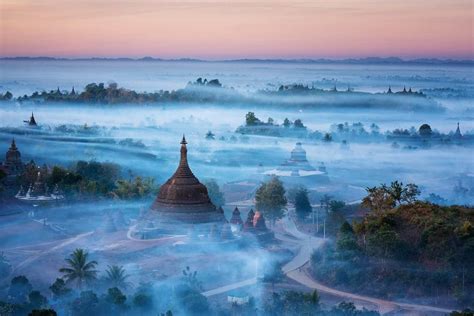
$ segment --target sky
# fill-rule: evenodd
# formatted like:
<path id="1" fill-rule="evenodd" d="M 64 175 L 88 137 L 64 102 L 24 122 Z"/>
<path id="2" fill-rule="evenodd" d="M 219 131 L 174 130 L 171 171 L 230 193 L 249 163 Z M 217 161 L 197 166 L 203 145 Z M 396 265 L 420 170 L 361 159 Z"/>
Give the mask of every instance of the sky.
<path id="1" fill-rule="evenodd" d="M 244 58 L 337 58 L 377 56 L 381 57 L 396 56 L 409 59 L 427 57 L 465 59 L 474 57 L 474 0 L 298 0 L 290 1 L 268 0 L 32 0 L 0 0 L 0 56 L 106 57 L 141 57 L 223 59 Z"/>

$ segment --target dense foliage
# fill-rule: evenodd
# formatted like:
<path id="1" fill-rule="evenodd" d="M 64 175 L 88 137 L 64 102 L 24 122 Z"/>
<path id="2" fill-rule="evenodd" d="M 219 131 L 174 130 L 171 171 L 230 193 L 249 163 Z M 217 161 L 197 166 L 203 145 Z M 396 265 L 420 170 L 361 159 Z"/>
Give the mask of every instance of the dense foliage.
<path id="1" fill-rule="evenodd" d="M 417 187 L 413 185 L 404 186 L 395 181 L 390 187 L 384 186 L 367 189 L 369 193 L 364 200 L 364 205 L 370 208 L 370 212 L 361 220 L 351 225 L 346 222 L 341 226 L 335 242 L 328 243 L 324 247 L 313 254 L 311 260 L 315 277 L 331 284 L 353 291 L 388 297 L 404 297 L 409 298 L 429 296 L 449 302 L 456 298 L 461 306 L 473 301 L 474 285 L 474 274 L 471 268 L 474 263 L 474 209 L 460 206 L 441 206 L 425 202 L 415 201 Z"/>
<path id="2" fill-rule="evenodd" d="M 285 190 L 282 182 L 276 177 L 272 177 L 269 181 L 264 183 L 257 189 L 255 198 L 256 202 L 256 206 L 257 210 L 262 212 L 265 217 L 273 224 L 274 224 L 276 220 L 282 218 L 284 214 L 284 210 L 287 204 L 287 200 L 285 194 Z"/>
<path id="3" fill-rule="evenodd" d="M 153 178 L 143 178 L 138 176 L 127 180 L 121 178 L 121 169 L 119 165 L 107 162 L 92 161 L 78 161 L 68 168 L 57 166 L 50 168 L 45 165 L 39 167 L 33 161 L 27 164 L 24 171 L 18 178 L 18 182 L 25 190 L 31 185 L 38 181 L 42 182 L 50 191 L 57 187 L 61 191 L 69 198 L 89 198 L 110 197 L 122 199 L 136 199 L 143 198 L 155 193 L 157 189 Z"/>

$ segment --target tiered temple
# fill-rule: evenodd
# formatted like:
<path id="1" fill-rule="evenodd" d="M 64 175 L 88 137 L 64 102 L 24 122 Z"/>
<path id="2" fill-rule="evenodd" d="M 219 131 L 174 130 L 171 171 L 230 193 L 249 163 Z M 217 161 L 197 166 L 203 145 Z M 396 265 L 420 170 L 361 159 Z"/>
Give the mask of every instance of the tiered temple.
<path id="1" fill-rule="evenodd" d="M 161 187 L 156 199 L 149 210 L 141 219 L 135 234 L 145 239 L 156 237 L 160 235 L 188 233 L 193 230 L 193 233 L 208 233 L 212 231 L 213 239 L 217 236 L 223 225 L 227 222 L 222 210 L 218 209 L 210 200 L 206 186 L 200 183 L 189 167 L 187 156 L 187 143 L 184 135 L 181 144 L 181 154 L 179 164 L 174 174 Z"/>
<path id="2" fill-rule="evenodd" d="M 1 166 L 3 170 L 8 174 L 6 175 L 11 175 L 11 176 L 20 174 L 24 169 L 24 165 L 21 160 L 21 154 L 17 147 L 14 139 L 13 139 L 10 147 L 6 153 L 6 157 L 5 161 Z"/>
<path id="3" fill-rule="evenodd" d="M 181 142 L 181 158 L 177 169 L 171 178 L 167 180 L 165 184 L 161 186 L 159 193 L 155 201 L 151 207 L 152 212 L 156 212 L 161 219 L 161 222 L 181 222 L 193 224 L 221 222 L 225 221 L 223 214 L 214 206 L 210 200 L 206 186 L 200 183 L 191 170 L 188 164 L 187 155 L 187 143 L 184 136 Z"/>

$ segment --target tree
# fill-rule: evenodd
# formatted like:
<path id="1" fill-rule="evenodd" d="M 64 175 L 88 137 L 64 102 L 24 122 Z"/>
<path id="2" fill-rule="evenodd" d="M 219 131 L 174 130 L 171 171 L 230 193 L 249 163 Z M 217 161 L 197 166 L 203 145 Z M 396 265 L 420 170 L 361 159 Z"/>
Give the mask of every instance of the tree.
<path id="1" fill-rule="evenodd" d="M 73 316 L 93 315 L 97 314 L 99 302 L 97 295 L 92 291 L 82 291 L 79 297 L 72 302 L 71 307 L 71 311 Z"/>
<path id="2" fill-rule="evenodd" d="M 151 295 L 143 293 L 136 293 L 134 296 L 133 301 L 133 305 L 140 310 L 145 314 L 147 314 L 152 310 L 153 306 L 153 301 Z"/>
<path id="3" fill-rule="evenodd" d="M 376 187 L 366 188 L 368 195 L 364 197 L 361 204 L 362 206 L 374 211 L 377 213 L 381 213 L 388 210 L 393 208 L 395 206 L 395 202 L 391 194 L 387 190 L 385 184 L 380 187 Z"/>
<path id="4" fill-rule="evenodd" d="M 341 225 L 337 238 L 336 247 L 339 252 L 345 252 L 349 251 L 350 252 L 357 251 L 359 248 L 357 243 L 357 239 L 355 235 L 354 231 L 351 225 L 346 221 L 343 221 L 345 222 Z"/>
<path id="5" fill-rule="evenodd" d="M 283 315 L 314 315 L 319 308 L 320 300 L 318 292 L 315 289 L 312 293 L 308 293 L 293 291 L 289 291 L 283 294 L 282 303 L 284 312 Z"/>
<path id="6" fill-rule="evenodd" d="M 338 212 L 342 210 L 345 206 L 346 205 L 344 201 L 332 200 L 329 203 L 329 208 L 331 212 Z"/>
<path id="7" fill-rule="evenodd" d="M 330 133 L 325 133 L 323 140 L 323 141 L 327 142 L 331 142 L 332 141 L 332 137 Z"/>
<path id="8" fill-rule="evenodd" d="M 397 232 L 392 229 L 388 224 L 382 224 L 378 230 L 369 235 L 367 239 L 367 253 L 383 258 L 381 259 L 394 258 L 399 250 L 400 244 L 400 240 Z"/>
<path id="9" fill-rule="evenodd" d="M 95 268 L 98 263 L 95 261 L 88 261 L 88 253 L 82 249 L 78 248 L 71 254 L 69 258 L 65 259 L 69 267 L 61 268 L 59 271 L 64 274 L 67 284 L 76 281 L 77 288 L 81 289 L 84 282 L 89 282 L 96 279 L 97 271 Z"/>
<path id="10" fill-rule="evenodd" d="M 30 305 L 33 309 L 39 309 L 45 307 L 48 303 L 47 299 L 38 291 L 33 291 L 29 293 L 28 298 Z"/>
<path id="11" fill-rule="evenodd" d="M 123 266 L 112 265 L 112 266 L 109 265 L 106 271 L 106 275 L 105 279 L 108 284 L 114 287 L 121 288 L 125 289 L 128 285 L 129 284 L 125 281 L 129 276 L 126 272 Z"/>
<path id="12" fill-rule="evenodd" d="M 246 124 L 247 126 L 251 126 L 256 125 L 260 123 L 260 120 L 255 116 L 254 112 L 248 112 L 246 115 Z"/>
<path id="13" fill-rule="evenodd" d="M 255 196 L 256 202 L 256 208 L 263 213 L 263 214 L 273 225 L 275 221 L 283 217 L 284 213 L 284 209 L 287 203 L 287 200 L 285 196 L 285 190 L 281 181 L 276 177 L 272 177 L 269 181 L 262 184 L 257 191 Z"/>
<path id="14" fill-rule="evenodd" d="M 205 185 L 208 191 L 208 193 L 212 203 L 217 207 L 222 206 L 225 204 L 225 199 L 224 195 L 220 190 L 219 186 L 216 180 L 214 179 L 211 179 L 204 181 L 204 185 Z"/>
<path id="15" fill-rule="evenodd" d="M 362 204 L 363 206 L 380 213 L 381 212 L 386 211 L 404 203 L 408 203 L 409 204 L 415 202 L 420 192 L 417 185 L 413 184 L 408 184 L 404 186 L 402 182 L 395 181 L 389 186 L 383 184 L 379 187 L 366 188 L 368 195 L 363 199 Z"/>
<path id="16" fill-rule="evenodd" d="M 312 209 L 308 196 L 308 192 L 306 188 L 301 188 L 296 192 L 295 197 L 295 211 L 299 219 L 302 220 L 308 216 L 312 211 Z"/>
<path id="17" fill-rule="evenodd" d="M 30 316 L 57 316 L 57 314 L 55 310 L 51 309 L 34 309 L 27 315 Z"/>
<path id="18" fill-rule="evenodd" d="M 13 278 L 12 278 L 8 294 L 12 302 L 17 303 L 22 303 L 26 301 L 27 300 L 27 296 L 32 290 L 32 286 L 29 281 L 25 276 L 21 275 Z"/>
<path id="19" fill-rule="evenodd" d="M 285 128 L 289 128 L 290 127 L 292 123 L 291 122 L 288 118 L 285 118 L 283 124 L 283 125 Z"/>
<path id="20" fill-rule="evenodd" d="M 197 277 L 197 271 L 191 271 L 190 267 L 186 265 L 186 267 L 182 272 L 185 283 L 192 289 L 197 291 L 201 291 L 202 289 L 202 283 Z"/>
<path id="21" fill-rule="evenodd" d="M 432 130 L 430 126 L 431 125 L 426 124 L 422 124 L 424 125 L 421 125 L 418 132 L 420 136 L 425 137 L 430 137 L 432 134 Z"/>
<path id="22" fill-rule="evenodd" d="M 49 288 L 53 294 L 53 296 L 57 299 L 58 299 L 70 293 L 71 291 L 71 289 L 67 287 L 65 281 L 61 278 L 57 278 L 55 281 Z"/>
<path id="23" fill-rule="evenodd" d="M 294 127 L 297 128 L 306 128 L 303 123 L 301 119 L 296 119 L 293 124 Z"/>
<path id="24" fill-rule="evenodd" d="M 215 140 L 215 134 L 214 134 L 210 131 L 209 130 L 206 134 L 206 139 L 209 140 Z"/>
<path id="25" fill-rule="evenodd" d="M 115 287 L 108 289 L 107 294 L 105 298 L 107 302 L 113 305 L 117 308 L 123 308 L 125 304 L 126 300 L 126 296 L 121 292 L 119 288 Z"/>
<path id="26" fill-rule="evenodd" d="M 3 99 L 7 100 L 11 100 L 13 96 L 11 92 L 9 91 L 8 91 L 4 94 Z"/>

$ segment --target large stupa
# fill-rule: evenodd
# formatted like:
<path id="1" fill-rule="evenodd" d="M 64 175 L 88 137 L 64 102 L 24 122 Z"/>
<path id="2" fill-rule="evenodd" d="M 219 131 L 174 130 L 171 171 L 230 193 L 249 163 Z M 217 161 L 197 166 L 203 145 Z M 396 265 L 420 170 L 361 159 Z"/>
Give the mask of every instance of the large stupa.
<path id="1" fill-rule="evenodd" d="M 217 210 L 216 206 L 210 200 L 206 186 L 199 182 L 199 181 L 190 169 L 187 158 L 187 149 L 184 135 L 181 144 L 181 155 L 179 164 L 173 176 L 166 181 L 161 187 L 156 199 L 151 207 L 151 210 L 158 213 L 163 222 L 181 222 L 195 224 L 217 222 L 224 222 L 223 214 Z"/>
<path id="2" fill-rule="evenodd" d="M 150 209 L 147 213 L 141 220 L 138 228 L 140 232 L 148 236 L 144 238 L 149 238 L 158 234 L 179 234 L 194 229 L 201 231 L 205 231 L 206 227 L 210 227 L 215 225 L 222 226 L 226 221 L 224 214 L 217 209 L 210 200 L 206 186 L 201 183 L 192 172 L 189 166 L 187 156 L 187 143 L 184 135 L 181 144 L 181 154 L 179 164 L 174 174 L 162 185 L 156 198 Z"/>

